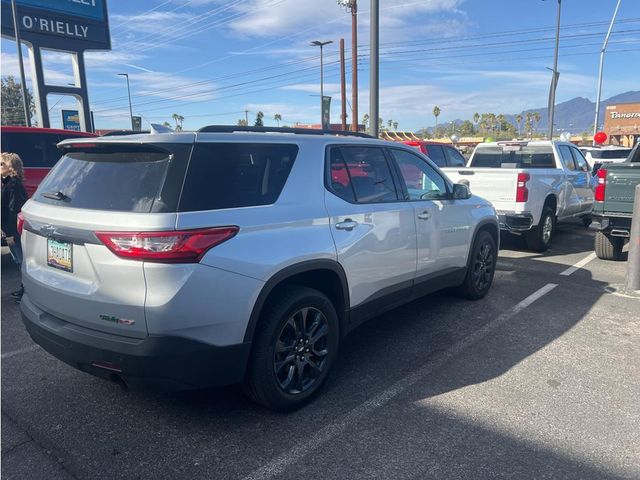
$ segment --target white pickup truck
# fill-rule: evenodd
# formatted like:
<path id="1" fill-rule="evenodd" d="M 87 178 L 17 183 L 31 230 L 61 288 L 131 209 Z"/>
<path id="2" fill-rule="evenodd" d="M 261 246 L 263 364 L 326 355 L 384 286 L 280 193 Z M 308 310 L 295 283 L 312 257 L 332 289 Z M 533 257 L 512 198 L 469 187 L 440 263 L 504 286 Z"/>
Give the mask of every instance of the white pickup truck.
<path id="1" fill-rule="evenodd" d="M 535 251 L 544 251 L 549 247 L 555 231 L 556 222 L 577 217 L 582 218 L 585 226 L 589 225 L 594 196 L 591 186 L 591 175 L 589 166 L 580 150 L 570 143 L 559 141 L 511 141 L 479 144 L 464 168 L 446 167 L 442 169 L 454 183 L 467 183 L 473 193 L 490 201 L 498 212 L 501 229 L 514 233 L 524 235 L 528 248 Z"/>

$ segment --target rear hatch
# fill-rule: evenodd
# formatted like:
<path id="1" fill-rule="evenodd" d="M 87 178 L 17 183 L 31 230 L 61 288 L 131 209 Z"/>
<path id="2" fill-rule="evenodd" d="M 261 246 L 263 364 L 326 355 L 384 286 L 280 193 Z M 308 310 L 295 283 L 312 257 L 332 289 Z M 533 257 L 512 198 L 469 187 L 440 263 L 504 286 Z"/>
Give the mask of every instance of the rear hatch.
<path id="1" fill-rule="evenodd" d="M 633 212 L 636 185 L 640 184 L 640 146 L 636 146 L 634 151 L 624 163 L 607 165 L 603 165 L 603 169 L 607 171 L 606 177 L 605 200 L 604 207 L 605 213 L 618 214 L 626 215 L 630 216 Z"/>
<path id="2" fill-rule="evenodd" d="M 41 184 L 31 200 L 22 208 L 25 220 L 22 240 L 24 251 L 23 279 L 29 301 L 47 312 L 68 322 L 99 331 L 140 338 L 148 335 L 144 311 L 146 292 L 143 262 L 116 257 L 98 237 L 97 232 L 128 232 L 175 229 L 177 204 L 191 144 L 130 144 L 97 142 L 93 144 L 81 143 L 68 146 L 63 157 Z"/>

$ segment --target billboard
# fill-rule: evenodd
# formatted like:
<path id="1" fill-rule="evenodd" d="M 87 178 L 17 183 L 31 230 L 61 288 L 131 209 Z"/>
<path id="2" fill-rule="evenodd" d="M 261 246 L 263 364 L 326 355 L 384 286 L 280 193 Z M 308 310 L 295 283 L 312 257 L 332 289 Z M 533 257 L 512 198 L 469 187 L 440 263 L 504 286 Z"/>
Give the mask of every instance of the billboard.
<path id="1" fill-rule="evenodd" d="M 18 26 L 22 39 L 27 42 L 37 44 L 41 47 L 58 49 L 70 51 L 79 51 L 92 49 L 107 50 L 111 48 L 106 0 L 16 0 L 18 15 Z M 1 0 L 1 28 L 3 36 L 15 37 L 11 4 L 11 0 Z"/>
<path id="2" fill-rule="evenodd" d="M 61 110 L 62 116 L 63 129 L 77 131 L 81 131 L 81 129 L 78 110 L 65 110 Z"/>

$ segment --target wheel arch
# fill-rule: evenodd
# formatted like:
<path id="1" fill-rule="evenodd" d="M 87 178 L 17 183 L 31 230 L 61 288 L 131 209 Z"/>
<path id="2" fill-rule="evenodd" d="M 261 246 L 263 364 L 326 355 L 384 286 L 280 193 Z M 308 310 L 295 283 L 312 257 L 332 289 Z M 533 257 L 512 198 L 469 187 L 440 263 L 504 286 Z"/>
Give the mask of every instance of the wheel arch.
<path id="1" fill-rule="evenodd" d="M 541 214 L 542 216 L 542 211 L 547 206 L 551 207 L 554 214 L 556 217 L 558 214 L 558 199 L 555 193 L 549 193 L 545 199 L 542 210 L 541 209 Z"/>
<path id="2" fill-rule="evenodd" d="M 338 315 L 341 336 L 346 330 L 346 326 L 348 321 L 349 297 L 347 278 L 342 266 L 337 262 L 332 260 L 310 260 L 286 267 L 274 274 L 265 284 L 259 294 L 253 307 L 244 337 L 244 342 L 251 342 L 262 312 L 270 299 L 274 298 L 280 289 L 289 285 L 295 285 L 304 286 L 315 289 L 323 293 L 332 301 Z"/>

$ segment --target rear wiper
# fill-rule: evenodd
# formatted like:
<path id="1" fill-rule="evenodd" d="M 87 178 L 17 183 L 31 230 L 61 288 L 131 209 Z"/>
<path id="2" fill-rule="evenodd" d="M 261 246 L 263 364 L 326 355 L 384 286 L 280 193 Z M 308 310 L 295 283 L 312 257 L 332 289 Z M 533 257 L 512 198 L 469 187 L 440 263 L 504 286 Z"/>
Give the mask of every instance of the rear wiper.
<path id="1" fill-rule="evenodd" d="M 60 191 L 56 191 L 58 192 L 46 192 L 42 193 L 42 196 L 46 198 L 56 200 L 63 201 L 67 201 L 71 199 L 71 198 Z"/>

